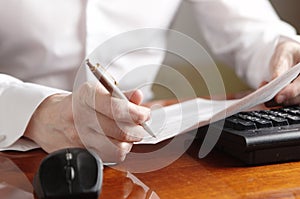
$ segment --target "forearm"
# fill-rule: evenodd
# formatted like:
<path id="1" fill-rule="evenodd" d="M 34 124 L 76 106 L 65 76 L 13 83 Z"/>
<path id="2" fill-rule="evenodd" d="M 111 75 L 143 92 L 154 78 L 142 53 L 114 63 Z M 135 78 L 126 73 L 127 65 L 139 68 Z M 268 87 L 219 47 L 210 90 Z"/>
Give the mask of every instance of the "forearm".
<path id="1" fill-rule="evenodd" d="M 269 63 L 280 36 L 285 36 L 292 37 L 296 35 L 294 28 L 280 20 L 272 7 L 268 1 L 260 0 L 247 0 L 243 1 L 235 0 L 203 1 L 199 1 L 195 0 L 195 8 L 198 21 L 201 28 L 203 30 L 204 36 L 211 50 L 218 59 L 230 66 L 234 66 L 238 75 L 249 83 L 253 87 L 258 87 L 262 81 L 270 79 Z"/>

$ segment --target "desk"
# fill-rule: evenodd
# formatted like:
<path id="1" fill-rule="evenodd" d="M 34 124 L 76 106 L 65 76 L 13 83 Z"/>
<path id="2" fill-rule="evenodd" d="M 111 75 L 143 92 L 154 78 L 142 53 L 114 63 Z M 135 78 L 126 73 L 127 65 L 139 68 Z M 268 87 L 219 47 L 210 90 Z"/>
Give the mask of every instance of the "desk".
<path id="1" fill-rule="evenodd" d="M 212 151 L 205 159 L 196 159 L 192 154 L 186 153 L 170 165 L 162 169 L 147 173 L 133 174 L 152 190 L 162 199 L 179 198 L 177 199 L 222 198 L 300 198 L 300 180 L 299 176 L 300 170 L 300 162 L 296 162 L 263 166 L 251 167 L 245 167 L 238 161 L 218 151 Z M 100 199 L 115 199 L 124 198 L 123 195 L 128 195 L 131 189 L 135 191 L 129 198 L 146 198 L 144 197 L 137 197 L 145 194 L 138 192 L 138 187 L 132 188 L 133 186 L 126 177 L 126 173 L 107 167 L 104 170 L 104 176 L 103 187 Z M 25 174 L 29 180 L 31 182 L 41 160 L 46 154 L 41 150 L 36 150 L 26 153 L 10 152 L 0 153 L 0 157 L 5 157 L 13 161 Z"/>
<path id="2" fill-rule="evenodd" d="M 208 156 L 203 159 L 199 159 L 195 156 L 196 152 L 192 146 L 190 151 L 185 153 L 173 163 L 166 167 L 156 171 L 146 173 L 132 174 L 151 190 L 143 191 L 142 187 L 132 183 L 132 178 L 129 178 L 127 173 L 105 166 L 102 192 L 99 199 L 119 199 L 123 198 L 134 199 L 147 198 L 153 190 L 158 196 L 151 198 L 170 199 L 177 199 L 232 198 L 248 198 L 252 199 L 261 198 L 300 198 L 300 162 L 294 162 L 262 166 L 248 167 L 244 166 L 241 162 L 219 151 L 213 150 Z M 40 162 L 47 154 L 40 149 L 24 153 L 20 152 L 1 152 L 0 157 L 13 162 L 25 174 L 27 182 L 32 182 L 34 175 L 38 168 Z M 19 182 L 20 187 L 27 186 Z M 158 157 L 163 160 L 166 157 Z M 157 147 L 151 145 L 147 147 Z M 134 146 L 138 148 L 141 146 Z"/>

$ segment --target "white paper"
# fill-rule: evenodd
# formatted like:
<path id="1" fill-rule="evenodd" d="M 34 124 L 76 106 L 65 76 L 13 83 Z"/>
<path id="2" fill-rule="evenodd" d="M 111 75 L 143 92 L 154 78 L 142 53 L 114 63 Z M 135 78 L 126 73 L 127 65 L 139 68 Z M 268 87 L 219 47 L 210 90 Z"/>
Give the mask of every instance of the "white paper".
<path id="1" fill-rule="evenodd" d="M 210 100 L 199 98 L 153 110 L 151 114 L 151 119 L 148 123 L 150 127 L 156 135 L 156 139 L 150 136 L 145 138 L 136 144 L 154 144 L 178 135 L 208 124 L 211 122 L 217 121 L 234 114 L 243 111 L 270 100 L 281 90 L 297 77 L 300 72 L 300 64 L 297 64 L 284 74 L 248 95 L 243 98 L 236 100 Z"/>

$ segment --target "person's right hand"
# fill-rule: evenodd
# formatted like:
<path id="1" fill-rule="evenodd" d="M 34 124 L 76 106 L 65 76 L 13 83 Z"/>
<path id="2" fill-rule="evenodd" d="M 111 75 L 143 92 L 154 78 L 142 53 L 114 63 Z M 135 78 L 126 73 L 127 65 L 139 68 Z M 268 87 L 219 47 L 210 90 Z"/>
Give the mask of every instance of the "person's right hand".
<path id="1" fill-rule="evenodd" d="M 71 94 L 59 94 L 53 95 L 45 99 L 36 110 L 29 123 L 24 136 L 34 141 L 39 145 L 47 152 L 51 152 L 62 148 L 73 147 L 84 147 L 94 150 L 101 157 L 104 162 L 118 162 L 123 161 L 131 149 L 133 142 L 140 141 L 143 137 L 148 136 L 147 132 L 139 125 L 149 119 L 150 115 L 150 109 L 138 105 L 142 102 L 142 93 L 138 90 L 132 91 L 124 94 L 129 98 L 130 102 L 112 97 L 110 93 L 100 83 L 85 83 L 76 91 Z"/>

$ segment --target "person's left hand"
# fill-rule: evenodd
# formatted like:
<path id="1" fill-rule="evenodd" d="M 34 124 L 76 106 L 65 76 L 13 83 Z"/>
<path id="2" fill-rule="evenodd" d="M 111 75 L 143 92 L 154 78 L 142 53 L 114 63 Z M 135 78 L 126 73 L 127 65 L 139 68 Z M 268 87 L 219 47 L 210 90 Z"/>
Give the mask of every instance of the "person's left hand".
<path id="1" fill-rule="evenodd" d="M 284 73 L 292 67 L 300 62 L 300 43 L 297 42 L 292 40 L 285 39 L 285 40 L 279 42 L 271 59 L 270 64 L 272 79 L 274 79 Z M 300 104 L 300 78 L 299 76 L 277 94 L 274 99 L 275 103 L 284 105 L 285 106 Z"/>

